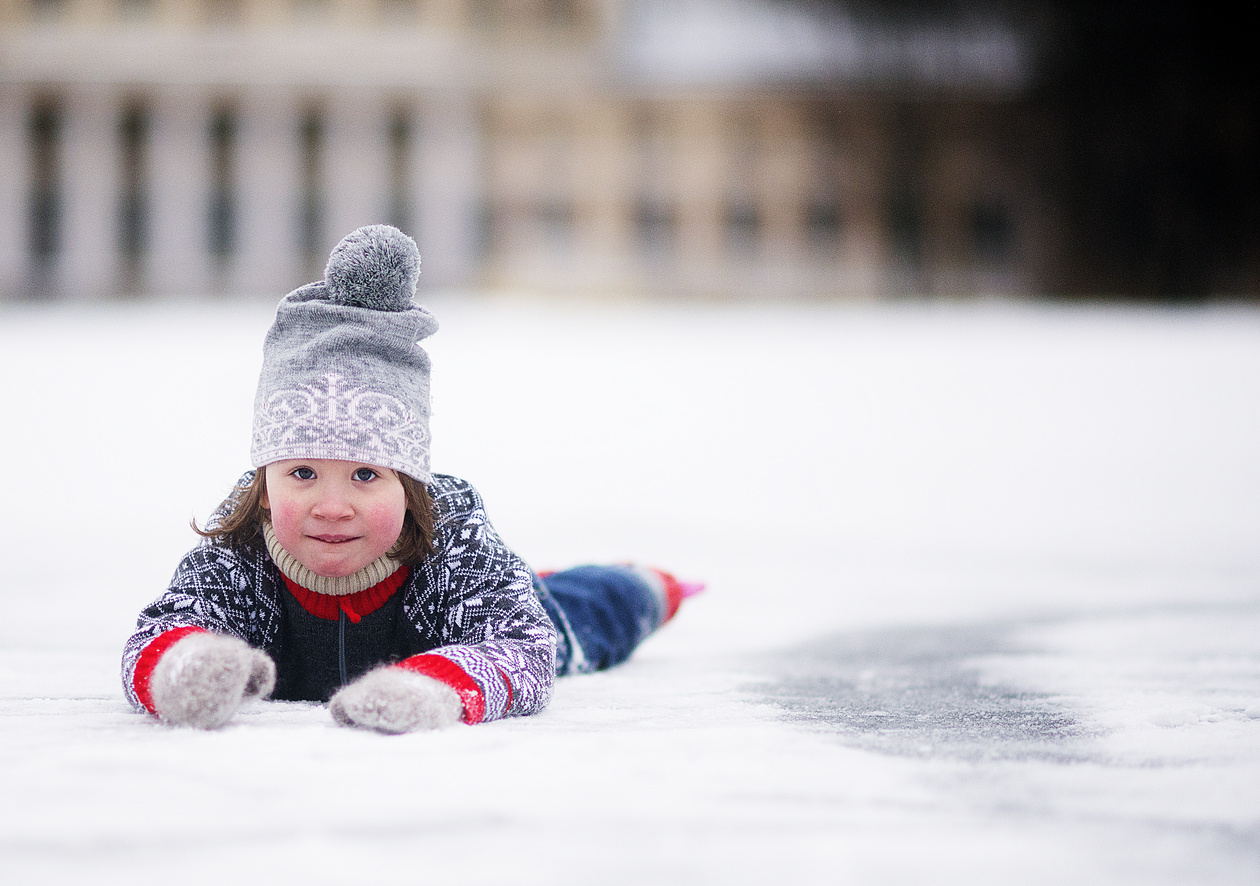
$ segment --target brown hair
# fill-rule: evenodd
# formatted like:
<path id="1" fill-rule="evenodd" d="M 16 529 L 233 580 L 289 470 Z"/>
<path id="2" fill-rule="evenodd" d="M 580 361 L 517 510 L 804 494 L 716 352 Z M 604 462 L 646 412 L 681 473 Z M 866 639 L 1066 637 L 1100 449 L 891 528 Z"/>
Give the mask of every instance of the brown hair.
<path id="1" fill-rule="evenodd" d="M 217 525 L 205 530 L 199 529 L 194 519 L 191 526 L 198 535 L 233 548 L 240 548 L 262 544 L 262 522 L 269 517 L 269 511 L 263 504 L 266 494 L 265 468 L 258 468 L 248 484 L 236 487 L 218 510 L 224 515 Z M 397 541 L 389 553 L 391 557 L 408 566 L 413 568 L 433 552 L 434 534 L 433 503 L 426 486 L 408 475 L 394 471 L 405 492 L 405 510 L 403 526 Z"/>

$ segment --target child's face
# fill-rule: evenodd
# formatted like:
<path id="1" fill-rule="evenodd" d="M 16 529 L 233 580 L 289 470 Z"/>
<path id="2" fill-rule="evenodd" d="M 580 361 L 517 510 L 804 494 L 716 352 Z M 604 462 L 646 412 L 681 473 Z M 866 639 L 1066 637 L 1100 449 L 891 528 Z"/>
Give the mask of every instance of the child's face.
<path id="1" fill-rule="evenodd" d="M 343 577 L 355 573 L 392 549 L 402 529 L 406 506 L 404 488 L 393 470 L 355 462 L 327 459 L 282 460 L 266 466 L 266 495 L 262 504 L 270 509 L 275 534 L 281 546 L 302 564 L 323 577 Z"/>

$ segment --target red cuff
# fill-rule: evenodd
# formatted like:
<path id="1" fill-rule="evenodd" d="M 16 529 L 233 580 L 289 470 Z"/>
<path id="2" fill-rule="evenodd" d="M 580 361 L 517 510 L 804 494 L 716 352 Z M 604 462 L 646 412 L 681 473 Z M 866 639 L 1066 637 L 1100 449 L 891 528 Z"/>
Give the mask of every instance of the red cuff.
<path id="1" fill-rule="evenodd" d="M 512 684 L 507 674 L 500 668 L 496 666 L 496 668 L 505 685 L 507 695 L 507 699 L 504 710 L 504 717 L 511 710 L 514 696 Z"/>
<path id="2" fill-rule="evenodd" d="M 485 699 L 479 687 L 469 674 L 453 661 L 437 654 L 422 654 L 407 658 L 395 665 L 409 671 L 425 675 L 440 681 L 457 692 L 461 698 L 464 708 L 463 722 L 471 725 L 481 722 L 485 713 Z"/>
<path id="3" fill-rule="evenodd" d="M 203 628 L 191 626 L 167 630 L 151 640 L 139 656 L 133 676 L 133 688 L 140 703 L 151 713 L 157 713 L 153 705 L 150 685 L 152 674 L 161 658 L 169 648 L 184 637 L 194 633 L 208 632 Z"/>

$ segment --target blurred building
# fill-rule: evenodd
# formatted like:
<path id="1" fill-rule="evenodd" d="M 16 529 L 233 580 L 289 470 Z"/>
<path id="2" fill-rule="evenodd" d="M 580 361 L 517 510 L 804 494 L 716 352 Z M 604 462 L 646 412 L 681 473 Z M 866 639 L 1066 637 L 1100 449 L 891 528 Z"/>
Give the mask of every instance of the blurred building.
<path id="1" fill-rule="evenodd" d="M 561 291 L 781 298 L 1037 291 L 1054 266 L 1058 239 L 1026 137 L 1037 124 L 1020 100 L 1033 64 L 1027 38 L 999 19 L 981 17 L 949 26 L 884 26 L 850 16 L 842 6 L 765 0 L 0 0 L 0 295 L 93 298 L 119 293 L 281 292 L 319 275 L 332 244 L 360 224 L 385 220 L 403 227 L 421 243 L 424 288 L 471 285 Z"/>

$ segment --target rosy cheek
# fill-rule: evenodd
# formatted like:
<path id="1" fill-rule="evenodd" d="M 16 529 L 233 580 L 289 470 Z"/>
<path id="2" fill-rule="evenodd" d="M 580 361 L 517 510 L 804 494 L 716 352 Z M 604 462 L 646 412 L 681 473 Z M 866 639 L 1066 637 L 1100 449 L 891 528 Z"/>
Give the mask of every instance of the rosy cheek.
<path id="1" fill-rule="evenodd" d="M 396 540 L 402 529 L 405 512 L 405 508 L 386 504 L 381 504 L 371 509 L 368 517 L 374 533 L 383 540 L 388 539 L 391 545 Z"/>
<path id="2" fill-rule="evenodd" d="M 272 522 L 278 538 L 284 544 L 300 536 L 300 524 L 299 509 L 291 505 L 273 503 L 272 514 Z"/>

